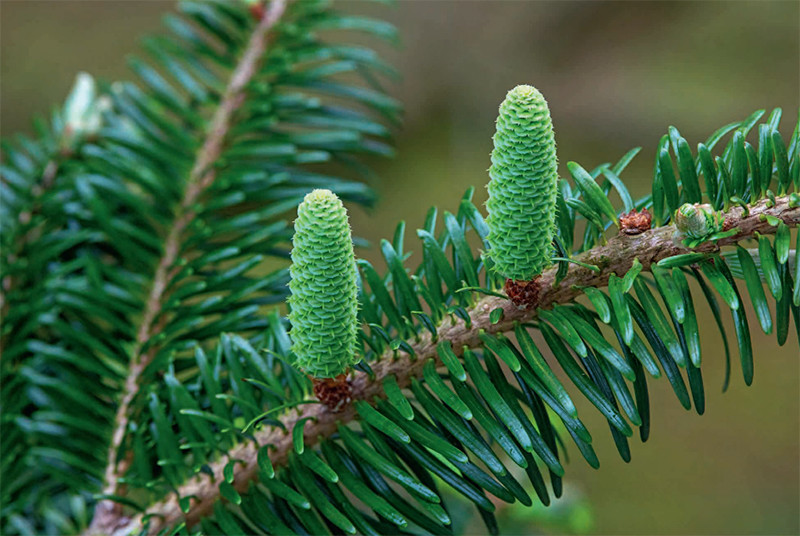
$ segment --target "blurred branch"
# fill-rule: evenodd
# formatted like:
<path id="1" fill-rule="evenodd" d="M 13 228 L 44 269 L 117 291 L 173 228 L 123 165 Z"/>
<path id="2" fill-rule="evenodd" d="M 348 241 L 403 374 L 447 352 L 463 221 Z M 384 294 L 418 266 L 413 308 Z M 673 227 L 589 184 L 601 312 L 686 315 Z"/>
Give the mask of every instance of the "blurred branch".
<path id="1" fill-rule="evenodd" d="M 184 231 L 190 226 L 196 215 L 194 205 L 213 182 L 216 176 L 214 165 L 221 153 L 234 114 L 242 105 L 245 99 L 245 88 L 256 73 L 269 41 L 268 34 L 283 14 L 286 6 L 285 0 L 273 0 L 264 12 L 249 41 L 240 60 L 232 74 L 231 78 L 213 118 L 206 138 L 196 155 L 195 162 L 190 173 L 183 198 L 175 214 L 174 222 L 167 235 L 162 256 L 158 264 L 150 292 L 137 333 L 136 344 L 131 354 L 130 369 L 116 414 L 114 430 L 108 452 L 103 495 L 116 495 L 120 486 L 119 480 L 126 472 L 132 461 L 129 456 L 118 462 L 118 458 L 128 425 L 130 406 L 140 387 L 139 382 L 141 375 L 157 353 L 159 347 L 155 344 L 145 347 L 163 328 L 166 322 L 165 316 L 161 314 L 166 292 L 179 269 L 175 266 L 181 250 Z M 121 505 L 110 501 L 99 501 L 89 531 L 91 533 L 111 533 L 120 521 Z"/>

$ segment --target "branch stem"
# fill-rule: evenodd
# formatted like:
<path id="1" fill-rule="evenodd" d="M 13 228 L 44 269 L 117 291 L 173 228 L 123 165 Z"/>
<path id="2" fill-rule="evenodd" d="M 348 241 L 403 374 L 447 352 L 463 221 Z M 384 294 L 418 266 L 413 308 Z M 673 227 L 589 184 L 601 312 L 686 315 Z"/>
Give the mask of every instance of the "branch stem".
<path id="1" fill-rule="evenodd" d="M 272 0 L 254 30 L 240 60 L 234 70 L 220 102 L 213 116 L 206 138 L 196 154 L 195 161 L 189 175 L 183 197 L 175 212 L 175 218 L 166 238 L 162 256 L 159 260 L 131 354 L 130 368 L 117 409 L 105 468 L 103 495 L 116 495 L 120 487 L 119 481 L 133 461 L 128 458 L 118 459 L 128 425 L 132 403 L 138 392 L 143 373 L 158 353 L 159 345 L 149 345 L 145 351 L 145 344 L 163 330 L 168 320 L 167 315 L 162 314 L 167 292 L 173 279 L 180 269 L 177 265 L 185 232 L 197 215 L 194 208 L 202 195 L 213 183 L 216 177 L 215 163 L 220 156 L 235 113 L 245 100 L 245 89 L 256 73 L 266 51 L 269 33 L 285 12 L 286 0 Z M 121 513 L 119 504 L 108 501 L 99 501 L 88 533 L 110 533 L 119 525 Z"/>
<path id="2" fill-rule="evenodd" d="M 587 251 L 577 258 L 583 263 L 599 267 L 599 271 L 575 264 L 570 265 L 568 273 L 560 283 L 554 286 L 556 267 L 551 267 L 542 274 L 539 307 L 548 308 L 558 304 L 571 302 L 582 293 L 579 287 L 601 287 L 606 285 L 611 274 L 623 276 L 638 258 L 646 271 L 660 259 L 692 252 L 707 252 L 754 237 L 755 233 L 772 234 L 776 229 L 767 222 L 763 215 L 774 216 L 793 229 L 800 225 L 800 207 L 790 206 L 788 197 L 779 197 L 773 205 L 766 200 L 753 205 L 747 214 L 741 207 L 731 208 L 726 214 L 726 228 L 738 228 L 737 234 L 714 243 L 705 243 L 694 249 L 687 248 L 673 239 L 675 228 L 671 225 L 650 230 L 635 236 L 620 234 L 609 239 L 607 243 Z M 152 505 L 144 513 L 124 521 L 118 534 L 126 534 L 140 527 L 144 515 L 150 515 L 150 532 L 154 533 L 185 520 L 190 527 L 212 512 L 214 504 L 220 499 L 218 483 L 224 478 L 223 469 L 228 460 L 238 460 L 233 485 L 241 494 L 258 476 L 257 454 L 260 446 L 271 445 L 270 459 L 274 466 L 285 465 L 293 445 L 291 431 L 300 419 L 311 417 L 305 425 L 304 442 L 307 448 L 334 434 L 339 423 L 346 423 L 358 417 L 351 403 L 343 412 L 332 412 L 324 405 L 311 405 L 291 411 L 280 418 L 284 428 L 272 427 L 254 433 L 256 441 L 239 444 L 224 459 L 211 465 L 213 476 L 201 474 L 190 479 L 168 498 Z M 474 348 L 480 345 L 479 333 L 481 329 L 489 333 L 506 332 L 512 330 L 516 322 L 527 322 L 537 318 L 537 309 L 520 309 L 507 299 L 487 295 L 479 301 L 470 310 L 471 328 L 467 328 L 463 319 L 443 323 L 438 329 L 438 340 L 449 340 L 457 354 L 462 354 L 464 347 Z M 417 342 L 410 343 L 416 356 L 394 357 L 390 351 L 379 360 L 370 364 L 375 376 L 373 380 L 362 372 L 355 372 L 352 379 L 352 398 L 373 403 L 376 397 L 383 398 L 382 379 L 394 374 L 400 387 L 408 387 L 412 379 L 421 377 L 424 364 L 432 358 L 438 361 L 435 342 L 428 333 Z M 195 496 L 188 513 L 183 515 L 178 503 L 177 496 Z M 501 321 L 492 325 L 489 313 L 499 307 L 504 311 Z"/>

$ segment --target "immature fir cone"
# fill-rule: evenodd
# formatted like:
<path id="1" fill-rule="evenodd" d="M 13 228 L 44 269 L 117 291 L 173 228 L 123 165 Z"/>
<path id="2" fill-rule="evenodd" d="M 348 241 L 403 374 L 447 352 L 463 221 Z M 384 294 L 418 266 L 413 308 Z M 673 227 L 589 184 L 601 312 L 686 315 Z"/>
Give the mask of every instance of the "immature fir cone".
<path id="1" fill-rule="evenodd" d="M 356 270 L 351 233 L 346 210 L 337 196 L 327 189 L 317 189 L 306 195 L 298 210 L 293 241 L 289 305 L 290 310 L 292 349 L 297 358 L 296 365 L 312 377 L 331 378 L 343 373 L 356 361 L 357 308 L 357 287 Z"/>
<path id="2" fill-rule="evenodd" d="M 488 254 L 494 262 L 496 271 L 508 279 L 528 281 L 539 275 L 550 263 L 555 220 L 558 175 L 555 141 L 548 105 L 541 93 L 533 86 L 521 85 L 509 91 L 499 109 L 490 168 L 489 197 L 487 203 L 490 250 Z"/>
<path id="3" fill-rule="evenodd" d="M 724 219 L 723 215 L 708 204 L 693 204 L 687 203 L 676 209 L 674 220 L 677 231 L 686 238 L 695 239 L 700 239 L 723 230 Z"/>

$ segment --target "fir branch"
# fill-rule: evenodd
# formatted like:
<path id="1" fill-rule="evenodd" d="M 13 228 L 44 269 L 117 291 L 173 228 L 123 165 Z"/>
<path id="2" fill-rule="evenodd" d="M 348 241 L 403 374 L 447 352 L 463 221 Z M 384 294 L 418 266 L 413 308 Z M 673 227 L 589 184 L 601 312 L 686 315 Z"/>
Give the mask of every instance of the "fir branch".
<path id="1" fill-rule="evenodd" d="M 538 308 L 547 308 L 572 301 L 581 294 L 581 287 L 601 287 L 607 284 L 612 274 L 622 277 L 638 259 L 645 271 L 662 259 L 692 252 L 710 252 L 762 234 L 771 234 L 776 231 L 775 220 L 780 220 L 790 228 L 797 228 L 800 223 L 800 207 L 792 205 L 789 195 L 771 201 L 765 199 L 746 209 L 735 207 L 725 212 L 725 229 L 737 229 L 735 234 L 690 249 L 675 239 L 675 226 L 669 225 L 657 228 L 632 236 L 622 233 L 578 256 L 581 262 L 599 267 L 599 272 L 579 265 L 570 266 L 566 276 L 557 280 L 558 267 L 549 268 L 541 275 Z M 291 431 L 299 420 L 306 419 L 304 444 L 308 447 L 335 433 L 338 425 L 356 419 L 357 413 L 352 403 L 341 412 L 334 412 L 321 405 L 310 405 L 280 417 L 283 427 L 271 427 L 255 434 L 255 441 L 241 444 L 230 451 L 225 459 L 211 465 L 213 476 L 202 474 L 190 480 L 168 498 L 151 506 L 143 513 L 131 518 L 110 516 L 103 527 L 116 534 L 127 534 L 139 528 L 145 517 L 149 519 L 149 532 L 155 533 L 184 520 L 190 527 L 212 512 L 214 505 L 221 497 L 218 484 L 224 480 L 223 471 L 229 460 L 237 460 L 233 486 L 239 492 L 245 491 L 258 473 L 257 453 L 261 446 L 272 445 L 270 459 L 274 466 L 285 465 L 293 445 Z M 512 330 L 515 324 L 529 322 L 538 318 L 538 309 L 517 308 L 510 300 L 487 295 L 470 310 L 470 323 L 460 319 L 439 326 L 436 339 L 426 334 L 410 344 L 414 354 L 397 358 L 391 350 L 371 365 L 374 377 L 357 371 L 352 380 L 352 398 L 372 403 L 376 397 L 384 398 L 382 379 L 394 374 L 400 387 L 407 387 L 413 378 L 422 377 L 424 364 L 432 357 L 440 364 L 436 349 L 438 341 L 448 340 L 459 355 L 465 346 L 471 348 L 481 345 L 480 332 L 499 333 Z M 188 512 L 183 514 L 176 497 L 190 497 L 194 498 Z M 499 322 L 493 324 L 491 312 L 501 307 L 504 314 Z"/>
<path id="2" fill-rule="evenodd" d="M 120 478 L 124 475 L 131 461 L 128 457 L 118 463 L 117 458 L 128 426 L 130 407 L 140 387 L 139 382 L 144 371 L 158 352 L 158 345 L 151 345 L 144 351 L 145 345 L 163 329 L 167 319 L 161 312 L 166 297 L 165 292 L 171 280 L 179 270 L 176 265 L 181 248 L 183 235 L 196 216 L 194 206 L 202 195 L 213 183 L 216 176 L 214 165 L 221 153 L 232 122 L 232 117 L 245 101 L 245 89 L 256 73 L 263 58 L 269 41 L 269 32 L 278 23 L 286 8 L 286 0 L 273 0 L 255 28 L 241 58 L 232 75 L 213 118 L 206 138 L 198 151 L 186 185 L 185 193 L 175 214 L 174 222 L 166 238 L 162 257 L 159 261 L 131 355 L 130 368 L 116 414 L 114 428 L 108 453 L 103 494 L 114 495 L 118 492 Z M 122 505 L 108 501 L 100 501 L 97 506 L 89 532 L 108 532 L 115 524 L 116 513 Z"/>
<path id="3" fill-rule="evenodd" d="M 4 166 L 0 175 L 0 184 L 6 193 L 15 192 L 11 197 L 11 219 L 2 222 L 3 234 L 3 250 L 0 256 L 0 318 L 6 318 L 12 301 L 11 295 L 26 284 L 30 276 L 26 273 L 5 273 L 28 254 L 30 249 L 47 232 L 43 219 L 48 218 L 43 212 L 47 196 L 62 183 L 69 166 L 82 161 L 81 149 L 96 139 L 103 122 L 103 113 L 108 104 L 108 96 L 98 97 L 95 81 L 88 73 L 79 73 L 63 107 L 55 108 L 50 125 L 38 120 L 34 122 L 39 135 L 39 139 L 31 140 L 19 135 L 15 142 L 2 144 L 2 162 L 9 162 L 9 167 Z M 14 162 L 19 160 L 20 156 L 36 170 L 19 175 Z M 0 339 L 0 354 L 6 349 L 9 339 L 6 332 Z"/>
<path id="4" fill-rule="evenodd" d="M 42 210 L 43 199 L 55 186 L 59 175 L 66 161 L 74 157 L 78 151 L 65 142 L 66 134 L 55 130 L 53 139 L 41 140 L 42 147 L 49 144 L 47 157 L 40 165 L 41 171 L 29 186 L 30 195 L 26 207 L 17 214 L 17 220 L 11 230 L 4 228 L 4 232 L 11 233 L 10 237 L 4 237 L 8 242 L 2 253 L 0 262 L 6 265 L 1 268 L 6 269 L 24 255 L 28 248 L 40 238 L 42 233 L 41 225 L 37 225 L 36 221 Z M 8 297 L 24 283 L 22 275 L 7 274 L 0 281 L 0 318 L 5 318 L 9 311 L 10 301 Z M 7 337 L 0 338 L 0 355 L 6 349 Z M 4 186 L 11 186 L 6 174 L 0 174 L 0 180 Z M 31 228 L 26 228 L 31 223 L 35 225 Z M 59 127 L 54 125 L 54 130 Z"/>
<path id="5" fill-rule="evenodd" d="M 50 159 L 45 165 L 39 181 L 31 189 L 32 196 L 29 209 L 20 213 L 18 218 L 19 224 L 26 224 L 34 220 L 41 208 L 41 199 L 52 187 L 57 176 L 62 155 L 58 155 Z M 24 252 L 28 245 L 36 240 L 39 234 L 34 228 L 12 240 L 12 251 L 5 251 L 3 255 L 3 262 L 10 264 Z M 9 301 L 6 297 L 18 287 L 20 282 L 17 276 L 8 275 L 0 281 L 0 318 L 5 318 L 8 312 Z M 0 337 L 0 355 L 6 347 L 6 337 Z"/>

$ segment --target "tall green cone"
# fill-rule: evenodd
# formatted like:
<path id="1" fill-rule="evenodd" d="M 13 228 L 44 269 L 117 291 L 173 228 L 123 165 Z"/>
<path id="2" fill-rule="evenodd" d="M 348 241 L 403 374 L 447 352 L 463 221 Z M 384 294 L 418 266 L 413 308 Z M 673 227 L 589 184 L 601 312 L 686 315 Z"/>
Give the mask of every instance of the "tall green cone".
<path id="1" fill-rule="evenodd" d="M 552 123 L 547 103 L 541 93 L 533 86 L 521 85 L 509 91 L 499 109 L 490 168 L 489 197 L 487 202 L 490 250 L 488 254 L 494 262 L 496 271 L 508 279 L 528 281 L 540 274 L 550 263 L 555 222 L 558 175 L 556 149 Z"/>
<path id="2" fill-rule="evenodd" d="M 306 195 L 298 210 L 293 241 L 289 305 L 290 310 L 292 349 L 297 358 L 296 365 L 312 377 L 331 378 L 343 373 L 356 361 L 357 313 L 358 308 L 356 268 L 350 227 L 346 210 L 338 197 L 329 190 L 317 189 Z"/>

